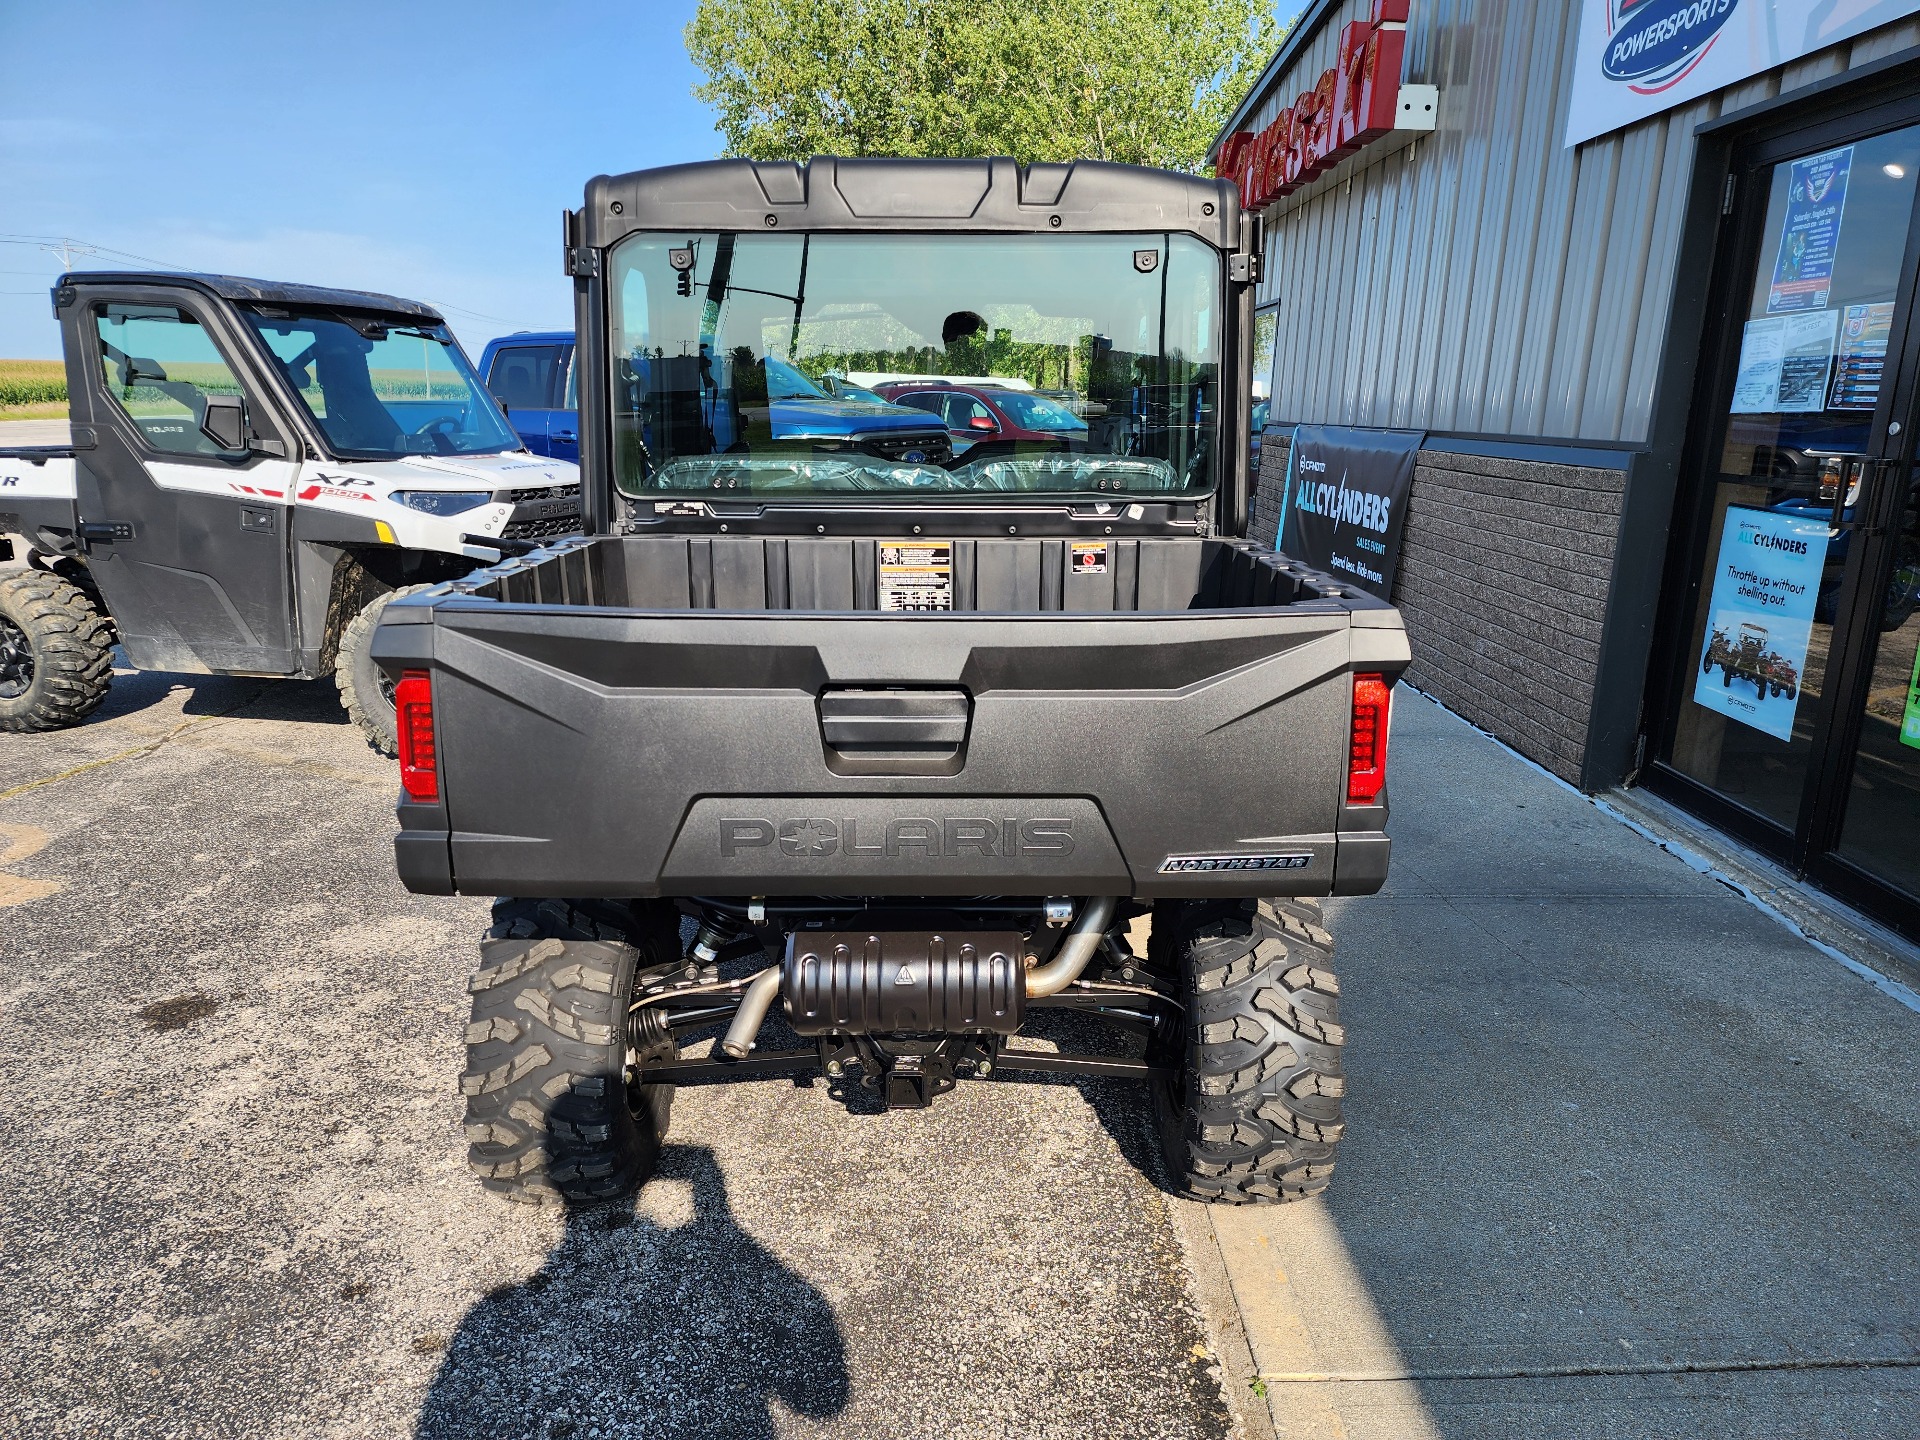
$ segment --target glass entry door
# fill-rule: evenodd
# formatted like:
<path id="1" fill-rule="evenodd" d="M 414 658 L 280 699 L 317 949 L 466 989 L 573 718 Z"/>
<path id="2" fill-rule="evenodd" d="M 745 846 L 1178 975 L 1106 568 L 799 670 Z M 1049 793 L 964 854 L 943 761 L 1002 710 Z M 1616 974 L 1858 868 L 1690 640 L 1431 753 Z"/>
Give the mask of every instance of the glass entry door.
<path id="1" fill-rule="evenodd" d="M 1710 330 L 1689 464 L 1697 504 L 1687 535 L 1687 587 L 1671 630 L 1665 723 L 1649 783 L 1904 928 L 1920 928 L 1920 682 L 1913 671 L 1920 628 L 1920 544 L 1915 515 L 1913 301 L 1920 235 L 1920 112 L 1875 133 L 1848 135 L 1843 125 L 1754 148 L 1739 161 L 1723 246 L 1715 329 Z"/>
<path id="2" fill-rule="evenodd" d="M 1877 600 L 1870 596 L 1864 668 L 1866 692 L 1859 709 L 1858 737 L 1836 854 L 1842 862 L 1910 896 L 1920 896 L 1920 479 L 1908 469 L 1880 521 L 1889 540 L 1885 585 Z"/>

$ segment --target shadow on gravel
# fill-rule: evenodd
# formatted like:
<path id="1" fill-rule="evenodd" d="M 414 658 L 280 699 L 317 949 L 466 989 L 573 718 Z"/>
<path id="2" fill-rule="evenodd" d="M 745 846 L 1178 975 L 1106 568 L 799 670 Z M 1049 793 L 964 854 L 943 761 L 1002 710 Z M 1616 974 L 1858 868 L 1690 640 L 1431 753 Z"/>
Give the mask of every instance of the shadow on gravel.
<path id="1" fill-rule="evenodd" d="M 828 1419 L 845 1409 L 851 1391 L 843 1338 L 827 1299 L 737 1225 L 713 1153 L 704 1147 L 669 1145 L 657 1173 L 636 1202 L 568 1211 L 564 1236 L 536 1276 L 491 1293 L 464 1317 L 430 1390 L 415 1434 L 422 1440 L 474 1437 L 555 1440 L 596 1434 L 640 1437 L 774 1437 L 772 1400 L 805 1417 Z M 502 1201 L 502 1226 L 520 1213 Z"/>
<path id="2" fill-rule="evenodd" d="M 1151 1094 L 1145 1082 L 1128 1079 L 1079 1076 L 1052 1076 L 1006 1070 L 1005 1079 L 1025 1083 L 1058 1083 L 1076 1088 L 1124 1159 L 1158 1190 L 1170 1195 L 1179 1194 L 1170 1183 L 1156 1133 Z M 1063 1010 L 1036 1009 L 1030 1013 L 1021 1035 L 1053 1044 L 1062 1051 L 1139 1058 L 1145 1053 L 1145 1038 L 1110 1024 Z"/>
<path id="3" fill-rule="evenodd" d="M 128 669 L 124 653 L 116 650 L 116 667 L 107 698 L 89 720 L 93 723 L 134 715 L 165 704 L 176 691 L 186 692 L 180 703 L 180 714 L 187 719 L 229 715 L 243 709 L 253 718 L 345 725 L 349 724 L 332 678 L 305 681 Z"/>

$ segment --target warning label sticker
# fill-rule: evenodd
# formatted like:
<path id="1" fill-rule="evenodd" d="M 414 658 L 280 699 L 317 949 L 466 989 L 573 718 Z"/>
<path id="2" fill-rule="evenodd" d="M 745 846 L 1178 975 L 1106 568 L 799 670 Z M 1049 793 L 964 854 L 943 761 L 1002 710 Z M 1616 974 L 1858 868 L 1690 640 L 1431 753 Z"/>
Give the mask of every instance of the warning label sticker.
<path id="1" fill-rule="evenodd" d="M 953 609 L 952 586 L 952 543 L 947 541 L 909 541 L 905 542 L 883 542 L 879 545 L 878 586 L 879 609 L 883 611 L 949 611 Z"/>
<path id="2" fill-rule="evenodd" d="M 1071 571 L 1076 574 L 1104 574 L 1108 572 L 1108 542 L 1077 542 L 1071 542 Z"/>

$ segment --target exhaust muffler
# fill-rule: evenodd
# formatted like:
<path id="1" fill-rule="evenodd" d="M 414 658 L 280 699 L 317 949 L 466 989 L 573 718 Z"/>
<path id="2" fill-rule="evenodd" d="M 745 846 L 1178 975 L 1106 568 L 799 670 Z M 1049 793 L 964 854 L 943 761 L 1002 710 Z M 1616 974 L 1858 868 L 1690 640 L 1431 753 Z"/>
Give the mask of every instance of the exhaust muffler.
<path id="1" fill-rule="evenodd" d="M 1050 962 L 1028 969 L 1022 957 L 1023 939 L 1017 931 L 955 933 L 915 931 L 795 932 L 783 963 L 753 975 L 719 1049 L 733 1059 L 749 1055 L 774 999 L 785 990 L 790 1024 L 802 1036 L 887 1033 L 1011 1035 L 1024 1022 L 1024 1000 L 1058 994 L 1077 979 L 1098 949 L 1117 907 L 1117 897 L 1096 897 L 1085 901 Z"/>

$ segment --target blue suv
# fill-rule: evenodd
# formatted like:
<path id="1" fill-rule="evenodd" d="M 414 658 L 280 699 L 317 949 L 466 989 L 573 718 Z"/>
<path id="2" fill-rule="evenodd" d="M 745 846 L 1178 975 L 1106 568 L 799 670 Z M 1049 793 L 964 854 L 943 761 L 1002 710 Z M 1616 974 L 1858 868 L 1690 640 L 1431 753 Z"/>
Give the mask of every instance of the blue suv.
<path id="1" fill-rule="evenodd" d="M 908 463 L 943 464 L 952 457 L 951 443 L 944 427 L 923 412 L 879 399 L 836 398 L 787 363 L 768 357 L 764 362 L 773 439 L 847 442 Z M 560 459 L 579 461 L 578 410 L 574 332 L 522 332 L 490 341 L 483 351 L 479 367 L 485 382 L 530 451 Z M 714 437 L 715 449 L 724 450 L 737 437 L 723 433 Z"/>

